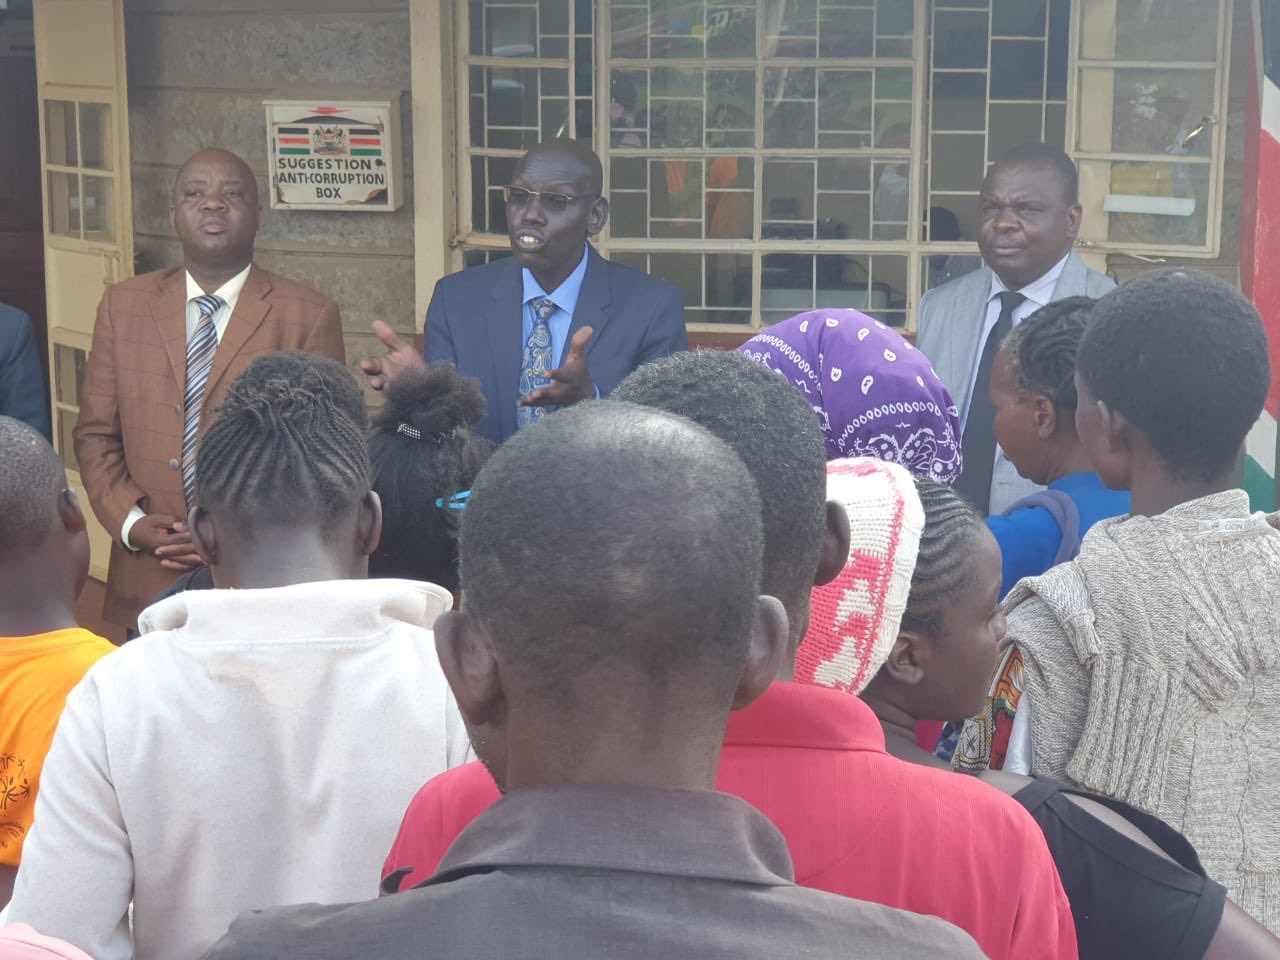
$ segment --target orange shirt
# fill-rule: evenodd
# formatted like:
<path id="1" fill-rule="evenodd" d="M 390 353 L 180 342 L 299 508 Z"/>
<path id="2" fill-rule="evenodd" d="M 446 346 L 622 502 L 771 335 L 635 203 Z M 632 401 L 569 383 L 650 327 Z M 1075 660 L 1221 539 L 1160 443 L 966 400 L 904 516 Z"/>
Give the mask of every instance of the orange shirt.
<path id="1" fill-rule="evenodd" d="M 0 864 L 18 866 L 23 842 L 31 825 L 40 773 L 67 696 L 93 663 L 116 648 L 107 640 L 79 627 L 25 637 L 0 638 Z"/>

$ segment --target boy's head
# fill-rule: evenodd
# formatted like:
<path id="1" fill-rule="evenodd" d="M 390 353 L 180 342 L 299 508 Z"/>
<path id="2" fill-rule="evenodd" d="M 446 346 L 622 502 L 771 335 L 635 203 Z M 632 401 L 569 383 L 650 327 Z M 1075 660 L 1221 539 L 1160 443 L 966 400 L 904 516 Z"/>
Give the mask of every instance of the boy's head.
<path id="1" fill-rule="evenodd" d="M 0 570 L 22 570 L 38 574 L 53 589 L 64 591 L 68 607 L 83 587 L 88 574 L 89 546 L 85 518 L 74 492 L 67 486 L 64 467 L 52 447 L 40 433 L 21 421 L 0 414 Z M 29 588 L 30 580 L 0 573 L 0 590 L 5 582 Z"/>
<path id="2" fill-rule="evenodd" d="M 1075 430 L 1077 395 L 1074 382 L 1077 352 L 1096 299 L 1080 296 L 1052 302 L 1034 313 L 1013 330 L 1003 342 L 993 364 L 991 392 L 995 412 L 994 431 L 999 444 L 1021 475 L 1043 486 L 1060 477 L 1060 466 L 1079 445 Z"/>
<path id="3" fill-rule="evenodd" d="M 212 425 L 201 441 L 197 456 L 195 501 L 190 524 L 194 543 L 212 567 L 219 586 L 255 586 L 226 573 L 255 556 L 276 555 L 282 579 L 288 580 L 288 568 L 328 563 L 346 577 L 364 576 L 365 558 L 376 546 L 381 524 L 381 509 L 371 488 L 369 459 L 365 442 L 364 409 L 354 377 L 334 361 L 306 354 L 265 354 L 250 363 L 232 385 Z M 301 542 L 317 545 L 318 554 L 288 553 Z"/>
<path id="4" fill-rule="evenodd" d="M 493 450 L 490 443 L 470 429 L 484 417 L 485 401 L 477 381 L 462 376 L 452 363 L 436 363 L 424 369 L 409 368 L 393 380 L 386 390 L 386 405 L 375 415 L 368 443 L 373 473 L 373 487 L 380 497 L 384 514 L 384 529 L 378 548 L 369 560 L 370 576 L 426 580 L 457 593 L 457 531 L 461 513 L 455 495 L 467 490 Z"/>
<path id="5" fill-rule="evenodd" d="M 786 609 L 791 628 L 792 654 L 807 630 L 811 587 L 831 581 L 843 567 L 849 552 L 849 521 L 842 505 L 826 499 L 826 459 L 823 435 L 809 403 L 785 378 L 739 353 L 719 350 L 700 350 L 678 353 L 638 368 L 617 387 L 612 397 L 686 417 L 727 443 L 748 467 L 760 495 L 765 543 L 761 592 L 778 598 Z"/>
<path id="6" fill-rule="evenodd" d="M 1131 488 L 1133 472 L 1151 461 L 1167 481 L 1200 485 L 1228 483 L 1246 436 L 1262 410 L 1270 381 L 1268 344 L 1258 312 L 1237 288 L 1209 275 L 1191 270 L 1163 269 L 1140 275 L 1099 300 L 1079 349 L 1076 382 L 1078 391 L 1077 432 L 1106 485 L 1119 489 Z"/>
<path id="7" fill-rule="evenodd" d="M 478 752 L 504 790 L 548 779 L 587 780 L 610 777 L 606 769 L 616 763 L 639 783 L 678 754 L 706 769 L 709 786 L 728 710 L 751 700 L 772 680 L 785 645 L 785 619 L 778 601 L 758 596 L 763 544 L 758 493 L 745 466 L 726 444 L 685 419 L 612 399 L 571 408 L 521 431 L 499 449 L 477 477 L 462 522 L 460 553 L 466 612 L 445 614 L 435 626 L 440 657 Z"/>

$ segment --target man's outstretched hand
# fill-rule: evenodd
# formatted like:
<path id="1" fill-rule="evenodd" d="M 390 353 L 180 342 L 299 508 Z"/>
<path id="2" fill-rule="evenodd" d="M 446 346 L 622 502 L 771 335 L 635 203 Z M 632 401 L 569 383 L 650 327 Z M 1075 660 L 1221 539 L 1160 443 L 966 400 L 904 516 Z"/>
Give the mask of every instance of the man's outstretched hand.
<path id="1" fill-rule="evenodd" d="M 366 358 L 360 362 L 361 369 L 367 376 L 371 387 L 376 390 L 381 390 L 386 386 L 403 370 L 413 366 L 424 367 L 426 362 L 420 352 L 399 337 L 387 323 L 376 319 L 372 325 L 373 332 L 378 339 L 387 349 L 387 353 L 379 358 Z"/>
<path id="2" fill-rule="evenodd" d="M 586 358 L 586 347 L 593 333 L 592 326 L 583 326 L 573 336 L 568 354 L 563 365 L 547 374 L 552 383 L 548 386 L 537 389 L 517 401 L 522 406 L 567 406 L 596 397 L 596 391 L 588 370 Z"/>

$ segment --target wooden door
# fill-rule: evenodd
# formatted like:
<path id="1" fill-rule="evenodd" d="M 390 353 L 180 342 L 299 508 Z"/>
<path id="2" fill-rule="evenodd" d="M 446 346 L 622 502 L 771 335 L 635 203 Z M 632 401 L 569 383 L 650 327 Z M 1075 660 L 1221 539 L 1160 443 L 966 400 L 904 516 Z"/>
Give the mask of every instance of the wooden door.
<path id="1" fill-rule="evenodd" d="M 45 268 L 54 440 L 84 505 L 88 503 L 76 469 L 72 434 L 78 414 L 79 393 L 90 346 L 97 305 L 106 287 L 133 274 L 133 238 L 122 0 L 35 0 L 34 13 L 42 182 Z M 111 538 L 88 510 L 92 548 L 91 574 L 105 580 Z"/>

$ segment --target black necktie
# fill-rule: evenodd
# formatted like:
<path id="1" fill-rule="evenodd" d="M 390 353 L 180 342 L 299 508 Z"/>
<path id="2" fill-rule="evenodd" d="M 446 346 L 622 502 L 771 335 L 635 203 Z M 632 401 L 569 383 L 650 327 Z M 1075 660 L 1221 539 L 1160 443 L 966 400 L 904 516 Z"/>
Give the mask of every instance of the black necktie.
<path id="1" fill-rule="evenodd" d="M 1013 311 L 1027 299 L 1022 293 L 1006 290 L 998 293 L 1001 303 L 1000 313 L 984 344 L 978 366 L 963 437 L 963 471 L 954 488 L 976 505 L 984 516 L 988 514 L 996 447 L 994 428 L 995 409 L 990 396 L 993 363 L 1001 343 L 1012 328 Z"/>

